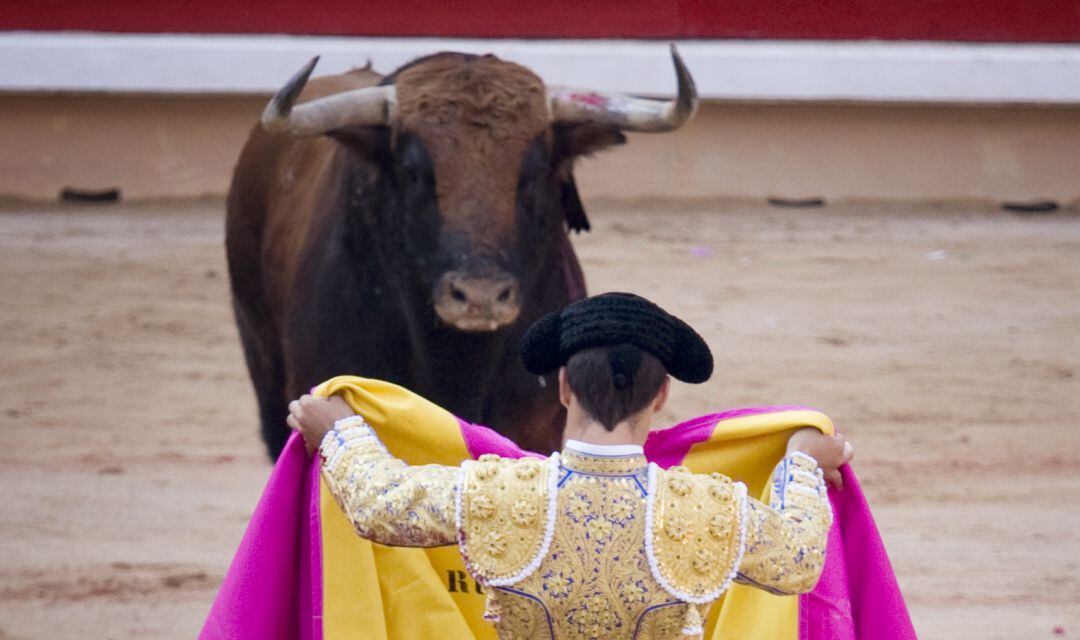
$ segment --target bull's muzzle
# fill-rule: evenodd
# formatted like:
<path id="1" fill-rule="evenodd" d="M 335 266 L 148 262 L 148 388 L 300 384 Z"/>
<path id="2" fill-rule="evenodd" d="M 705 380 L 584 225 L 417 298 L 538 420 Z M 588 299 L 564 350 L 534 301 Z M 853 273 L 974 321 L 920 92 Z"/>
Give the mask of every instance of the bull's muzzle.
<path id="1" fill-rule="evenodd" d="M 462 331 L 479 332 L 494 331 L 513 322 L 520 313 L 518 284 L 515 278 L 506 274 L 478 276 L 459 271 L 451 271 L 442 275 L 435 286 L 434 297 L 434 306 L 437 314 L 441 320 Z"/>

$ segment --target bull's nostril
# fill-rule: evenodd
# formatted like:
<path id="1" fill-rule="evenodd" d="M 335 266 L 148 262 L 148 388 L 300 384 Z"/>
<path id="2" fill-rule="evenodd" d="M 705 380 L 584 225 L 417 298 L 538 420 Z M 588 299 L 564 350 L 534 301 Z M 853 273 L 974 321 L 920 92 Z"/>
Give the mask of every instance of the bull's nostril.
<path id="1" fill-rule="evenodd" d="M 452 286 L 450 289 L 450 294 L 453 299 L 459 302 L 466 302 L 467 298 L 466 294 L 460 289 Z"/>
<path id="2" fill-rule="evenodd" d="M 498 295 L 497 300 L 504 303 L 508 302 L 511 296 L 511 292 L 510 288 L 506 288 Z"/>

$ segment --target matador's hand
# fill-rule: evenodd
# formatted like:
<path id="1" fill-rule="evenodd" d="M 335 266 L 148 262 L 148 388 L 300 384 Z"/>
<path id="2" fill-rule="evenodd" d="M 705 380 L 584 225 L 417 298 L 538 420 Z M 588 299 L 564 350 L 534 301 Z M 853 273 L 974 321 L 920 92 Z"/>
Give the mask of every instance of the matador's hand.
<path id="1" fill-rule="evenodd" d="M 327 399 L 305 394 L 301 398 L 290 403 L 289 408 L 290 414 L 287 419 L 287 424 L 293 429 L 299 431 L 304 439 L 309 456 L 319 447 L 325 435 L 333 426 L 337 420 L 356 414 L 344 400 L 336 396 Z"/>
<path id="2" fill-rule="evenodd" d="M 843 482 L 839 467 L 853 459 L 854 451 L 852 446 L 840 433 L 830 436 L 824 434 L 814 428 L 803 428 L 795 432 L 790 438 L 788 444 L 788 453 L 795 451 L 800 451 L 814 458 L 823 472 L 825 479 L 829 484 L 838 489 L 843 489 Z"/>

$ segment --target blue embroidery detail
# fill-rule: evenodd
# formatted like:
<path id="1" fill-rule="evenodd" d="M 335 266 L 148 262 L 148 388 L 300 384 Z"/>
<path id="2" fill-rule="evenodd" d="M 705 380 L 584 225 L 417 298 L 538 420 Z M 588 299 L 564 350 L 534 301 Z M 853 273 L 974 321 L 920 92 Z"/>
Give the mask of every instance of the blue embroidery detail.
<path id="1" fill-rule="evenodd" d="M 676 606 L 682 604 L 686 604 L 679 601 L 670 601 L 672 602 L 663 603 L 651 606 L 647 608 L 639 615 L 633 636 L 632 637 L 637 638 L 640 632 L 640 628 L 649 613 L 655 610 L 667 607 Z M 691 606 L 688 603 L 687 606 Z"/>
<path id="2" fill-rule="evenodd" d="M 551 615 L 549 610 L 543 602 L 538 598 L 530 594 L 514 589 L 507 587 L 498 587 L 498 590 L 524 597 L 529 600 L 533 601 L 541 607 L 545 614 L 546 621 L 548 626 L 548 634 L 550 638 L 554 638 L 553 624 L 551 619 Z"/>

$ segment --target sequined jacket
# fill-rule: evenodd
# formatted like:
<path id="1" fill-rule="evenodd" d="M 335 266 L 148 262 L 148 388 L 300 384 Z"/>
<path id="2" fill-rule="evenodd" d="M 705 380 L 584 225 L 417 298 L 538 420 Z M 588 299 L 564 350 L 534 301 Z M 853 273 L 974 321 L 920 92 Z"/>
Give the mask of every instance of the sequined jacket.
<path id="1" fill-rule="evenodd" d="M 421 547 L 457 544 L 467 567 L 488 593 L 487 618 L 494 622 L 500 638 L 700 638 L 707 609 L 736 580 L 782 595 L 812 590 L 820 574 L 832 516 L 820 470 L 811 457 L 795 452 L 776 466 L 770 506 L 748 497 L 744 485 L 719 474 L 693 474 L 684 468 L 659 469 L 638 452 L 627 455 L 595 455 L 572 445 L 546 459 L 506 459 L 488 455 L 455 467 L 435 465 L 409 466 L 391 455 L 359 416 L 339 421 L 322 442 L 323 479 L 360 536 L 382 544 Z"/>

